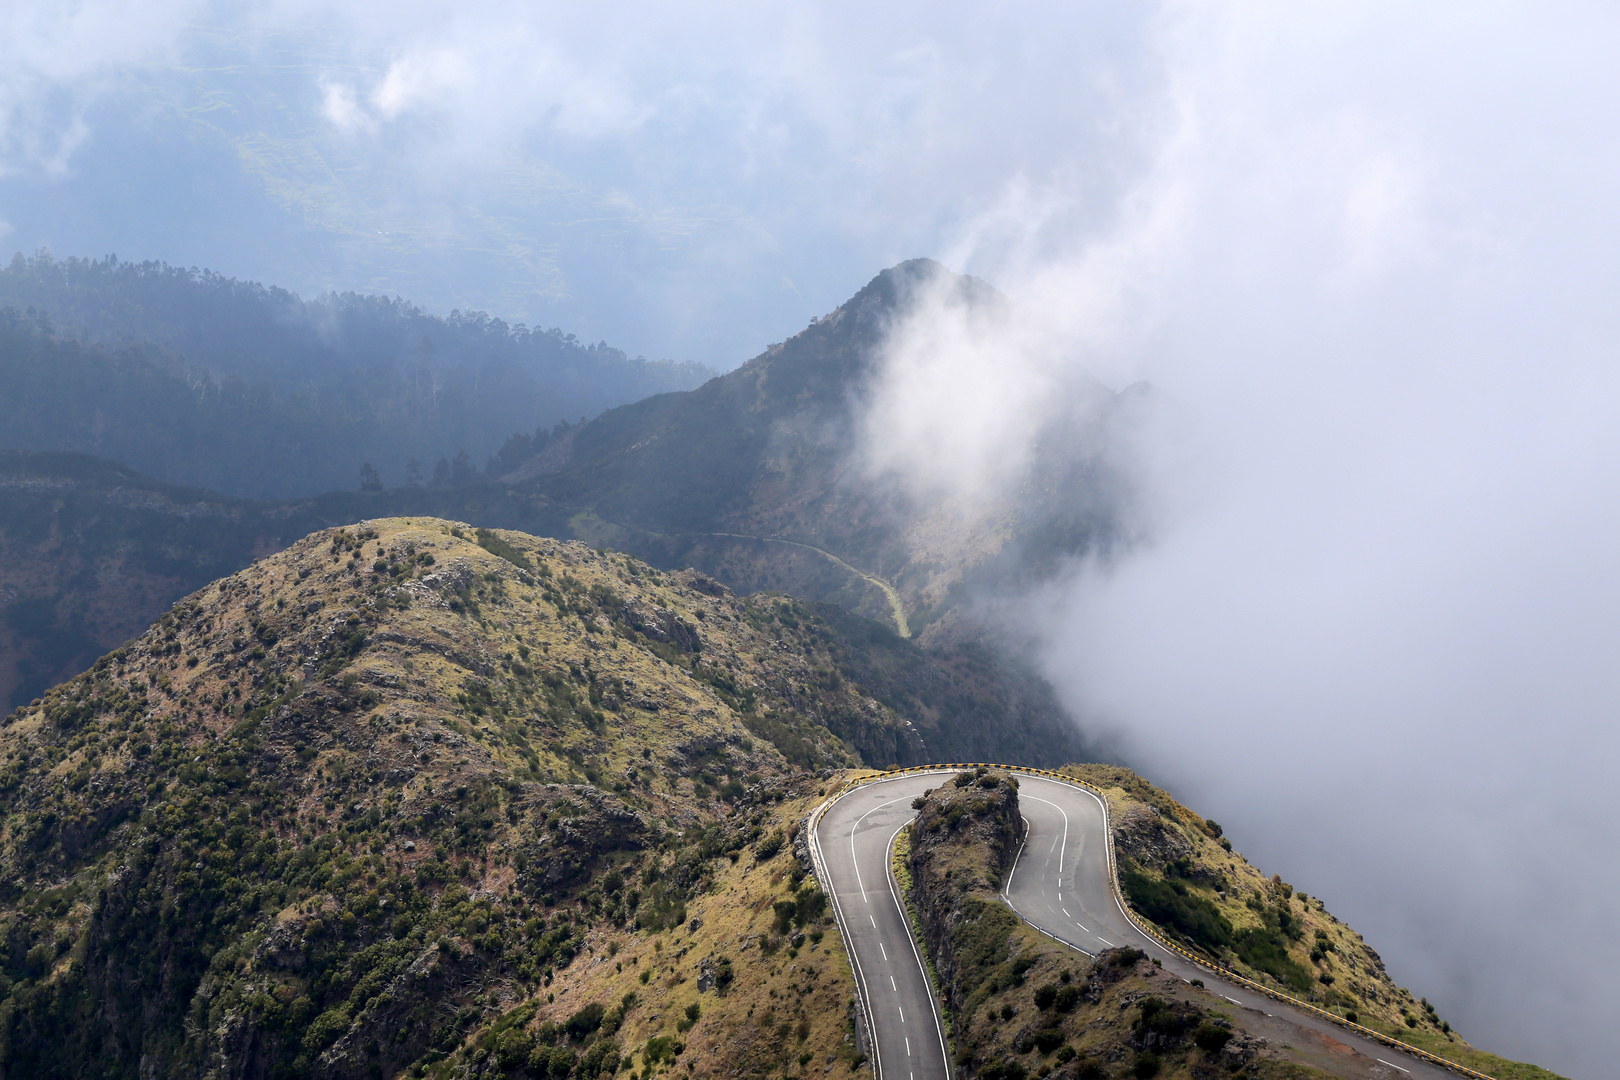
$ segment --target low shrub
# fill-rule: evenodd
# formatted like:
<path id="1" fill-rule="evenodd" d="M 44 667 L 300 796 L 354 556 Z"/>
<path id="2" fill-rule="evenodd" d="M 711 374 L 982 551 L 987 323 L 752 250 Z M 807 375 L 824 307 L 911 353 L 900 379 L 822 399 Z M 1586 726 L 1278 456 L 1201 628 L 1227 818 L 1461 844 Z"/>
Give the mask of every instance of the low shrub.
<path id="1" fill-rule="evenodd" d="M 577 1040 L 581 1040 L 595 1031 L 601 1026 L 606 1010 L 602 1004 L 593 1002 L 580 1009 L 567 1020 L 564 1026 L 569 1036 Z"/>
<path id="2" fill-rule="evenodd" d="M 1025 1066 L 1015 1059 L 1000 1059 L 987 1064 L 979 1073 L 981 1080 L 1026 1080 L 1028 1072 Z"/>
<path id="3" fill-rule="evenodd" d="M 784 837 L 781 831 L 777 830 L 769 834 L 758 842 L 754 848 L 756 861 L 763 862 L 768 861 L 776 856 L 781 850 L 784 844 Z"/>

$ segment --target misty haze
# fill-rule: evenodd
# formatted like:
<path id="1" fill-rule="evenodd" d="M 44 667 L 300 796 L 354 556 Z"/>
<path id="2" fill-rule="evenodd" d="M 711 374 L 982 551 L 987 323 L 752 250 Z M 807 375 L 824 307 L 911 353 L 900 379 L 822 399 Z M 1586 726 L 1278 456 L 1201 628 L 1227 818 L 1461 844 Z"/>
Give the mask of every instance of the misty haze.
<path id="1" fill-rule="evenodd" d="M 1601 6 L 1083 4 L 560 7 L 513 4 L 24 0 L 0 11 L 0 1076 L 958 1079 L 1610 1076 L 1620 834 L 1620 405 L 1618 16 Z"/>

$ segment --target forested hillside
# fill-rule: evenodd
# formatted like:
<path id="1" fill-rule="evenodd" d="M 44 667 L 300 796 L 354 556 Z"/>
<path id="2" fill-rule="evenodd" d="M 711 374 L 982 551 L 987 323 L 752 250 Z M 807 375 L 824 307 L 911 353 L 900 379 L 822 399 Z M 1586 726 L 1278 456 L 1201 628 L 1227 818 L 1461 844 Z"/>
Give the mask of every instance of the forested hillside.
<path id="1" fill-rule="evenodd" d="M 714 373 L 697 364 L 631 358 L 604 343 L 588 345 L 557 329 L 531 329 L 470 311 L 435 317 L 402 300 L 348 293 L 306 300 L 284 290 L 166 264 L 54 258 L 44 254 L 0 268 L 0 447 L 76 451 L 112 458 L 164 481 L 257 498 L 288 498 L 360 485 L 448 485 L 469 483 L 510 436 L 538 433 L 653 394 L 696 386 Z"/>

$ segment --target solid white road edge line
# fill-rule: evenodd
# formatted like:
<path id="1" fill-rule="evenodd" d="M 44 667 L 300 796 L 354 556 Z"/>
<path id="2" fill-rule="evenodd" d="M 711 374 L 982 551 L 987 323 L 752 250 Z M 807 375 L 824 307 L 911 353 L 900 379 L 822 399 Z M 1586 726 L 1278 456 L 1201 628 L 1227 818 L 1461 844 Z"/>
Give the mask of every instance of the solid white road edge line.
<path id="1" fill-rule="evenodd" d="M 843 931 L 846 955 L 850 958 L 856 979 L 859 998 L 871 1044 L 875 1080 L 882 1080 L 882 1062 L 875 1017 L 871 1010 L 871 996 L 859 958 L 847 929 L 847 925 L 838 893 L 832 886 L 831 873 L 826 871 L 826 883 L 833 900 L 835 917 Z M 830 807 L 830 803 L 825 805 L 815 820 L 810 837 L 813 860 L 825 869 L 825 857 L 821 850 L 819 828 L 821 818 Z"/>
<path id="2" fill-rule="evenodd" d="M 1003 886 L 1003 897 L 1010 890 L 1011 884 L 1028 837 L 1029 831 L 1029 823 L 1027 817 L 1020 816 L 1024 826 L 1024 839 L 1020 841 L 1019 849 L 1015 856 L 1006 881 Z"/>
<path id="3" fill-rule="evenodd" d="M 855 850 L 855 840 L 861 824 L 871 813 L 903 800 L 903 798 L 892 799 L 872 807 L 857 820 L 851 828 L 850 837 L 850 843 L 852 863 L 862 895 L 863 902 L 869 902 L 859 868 Z"/>
<path id="4" fill-rule="evenodd" d="M 951 1080 L 950 1054 L 946 1044 L 944 1026 L 935 997 L 935 989 L 927 967 L 922 958 L 914 935 L 911 931 L 911 923 L 899 898 L 895 880 L 892 870 L 893 846 L 899 832 L 911 823 L 908 821 L 900 826 L 890 838 L 884 850 L 891 895 L 911 946 L 926 988 L 929 1003 L 939 1041 L 945 1080 Z"/>
<path id="5" fill-rule="evenodd" d="M 1067 835 L 1069 828 L 1068 816 L 1061 806 L 1044 799 L 1031 795 L 1026 796 L 1020 793 L 1020 798 L 1026 797 L 1035 801 L 1040 802 L 1059 810 L 1064 820 L 1064 831 L 1062 837 L 1062 844 L 1059 855 L 1058 881 L 1059 897 L 1061 901 L 1061 877 L 1064 867 L 1066 852 Z"/>

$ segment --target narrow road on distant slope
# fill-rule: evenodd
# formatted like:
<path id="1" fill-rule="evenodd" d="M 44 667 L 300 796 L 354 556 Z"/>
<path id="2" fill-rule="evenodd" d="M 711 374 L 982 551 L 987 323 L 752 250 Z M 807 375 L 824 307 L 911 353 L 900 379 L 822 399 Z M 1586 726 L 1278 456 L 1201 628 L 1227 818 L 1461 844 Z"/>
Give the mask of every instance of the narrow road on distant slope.
<path id="1" fill-rule="evenodd" d="M 774 543 L 805 549 L 823 556 L 841 568 L 862 579 L 882 591 L 886 598 L 896 625 L 897 633 L 903 638 L 910 638 L 911 634 L 901 598 L 898 593 L 887 581 L 858 569 L 839 557 L 823 549 L 805 543 L 777 538 L 727 533 L 707 533 L 702 535 L 714 536 Z"/>
<path id="2" fill-rule="evenodd" d="M 1019 801 L 1028 830 L 1002 897 L 1027 923 L 1089 956 L 1116 945 L 1139 948 L 1183 980 L 1199 979 L 1213 994 L 1251 1015 L 1246 1026 L 1298 1048 L 1332 1054 L 1336 1073 L 1343 1076 L 1441 1078 L 1454 1074 L 1222 979 L 1159 947 L 1127 918 L 1113 890 L 1102 800 L 1084 787 L 1019 772 Z M 878 1080 L 934 1080 L 951 1077 L 940 1014 L 889 873 L 890 848 L 899 829 L 914 816 L 910 801 L 958 769 L 900 775 L 853 789 L 836 799 L 819 817 L 810 842 L 846 933 L 846 944 L 873 1035 Z"/>

